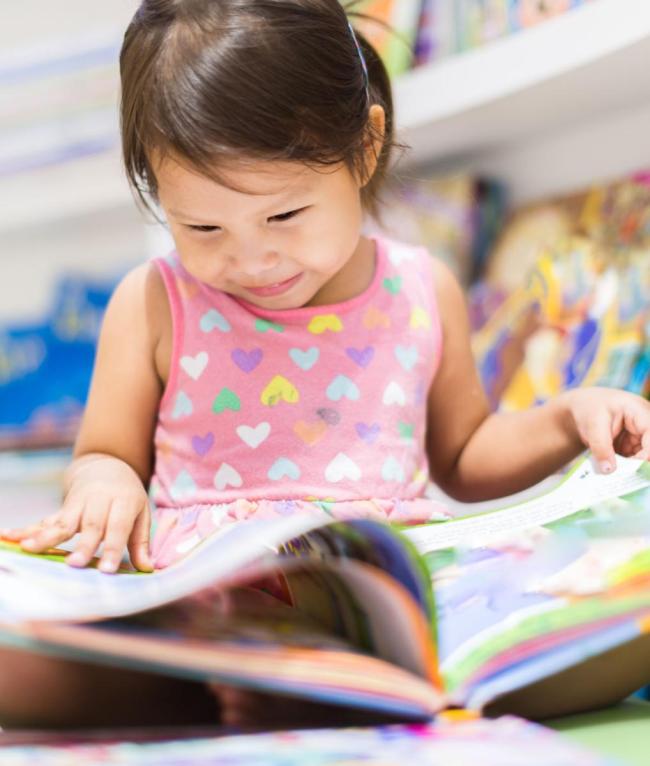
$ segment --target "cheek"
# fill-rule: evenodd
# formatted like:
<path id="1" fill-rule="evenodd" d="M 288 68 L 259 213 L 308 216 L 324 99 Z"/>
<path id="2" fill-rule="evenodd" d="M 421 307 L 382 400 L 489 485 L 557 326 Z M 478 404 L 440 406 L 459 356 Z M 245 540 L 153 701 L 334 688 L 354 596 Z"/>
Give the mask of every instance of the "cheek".
<path id="1" fill-rule="evenodd" d="M 209 242 L 201 243 L 191 241 L 186 237 L 179 237 L 176 241 L 177 250 L 184 268 L 193 276 L 202 281 L 208 282 L 212 282 L 221 277 L 224 270 L 221 260 L 212 252 Z"/>
<path id="2" fill-rule="evenodd" d="M 362 215 L 355 210 L 338 210 L 329 215 L 321 217 L 315 225 L 306 230 L 295 251 L 295 259 L 304 266 L 313 270 L 324 274 L 331 275 L 342 268 L 358 246 L 362 224 Z M 331 225 L 333 221 L 337 221 L 335 225 Z"/>

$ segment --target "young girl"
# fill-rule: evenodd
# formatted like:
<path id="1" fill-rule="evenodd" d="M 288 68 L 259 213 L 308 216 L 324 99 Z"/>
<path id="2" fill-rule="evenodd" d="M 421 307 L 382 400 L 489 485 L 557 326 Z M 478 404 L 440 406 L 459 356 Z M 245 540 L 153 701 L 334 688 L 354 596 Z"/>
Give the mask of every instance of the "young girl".
<path id="1" fill-rule="evenodd" d="M 128 178 L 143 199 L 152 198 L 163 211 L 176 245 L 174 253 L 133 269 L 117 289 L 106 314 L 85 416 L 65 483 L 65 499 L 60 511 L 40 524 L 11 533 L 27 551 L 40 552 L 80 533 L 68 564 L 85 567 L 103 542 L 100 569 L 112 573 L 127 547 L 133 564 L 144 571 L 172 563 L 224 524 L 278 514 L 315 513 L 418 522 L 437 517 L 441 508 L 423 496 L 429 477 L 453 496 L 469 501 L 510 494 L 540 480 L 589 447 L 606 472 L 614 469 L 614 453 L 645 455 L 650 445 L 650 406 L 640 398 L 617 390 L 573 390 L 542 406 L 518 414 L 491 414 L 473 363 L 462 291 L 448 270 L 422 249 L 362 235 L 364 211 L 374 212 L 393 143 L 393 112 L 389 81 L 377 53 L 352 27 L 337 0 L 144 0 L 128 29 L 121 56 L 123 149 Z M 114 671 L 77 671 L 40 660 L 57 686 L 57 720 L 87 714 L 89 705 L 110 707 L 120 690 L 98 692 L 97 674 L 114 676 Z M 120 696 L 157 703 L 165 680 L 122 675 Z M 21 675 L 16 654 L 6 686 Z M 149 492 L 155 504 L 151 541 Z"/>

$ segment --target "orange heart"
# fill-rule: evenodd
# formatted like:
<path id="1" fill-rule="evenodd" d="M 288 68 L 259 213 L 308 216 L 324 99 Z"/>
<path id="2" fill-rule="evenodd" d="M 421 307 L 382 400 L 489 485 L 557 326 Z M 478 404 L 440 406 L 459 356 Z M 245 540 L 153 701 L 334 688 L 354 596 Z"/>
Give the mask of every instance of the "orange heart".
<path id="1" fill-rule="evenodd" d="M 198 292 L 199 288 L 197 283 L 188 281 L 184 279 L 178 279 L 178 285 L 179 291 L 184 298 L 191 300 Z"/>
<path id="2" fill-rule="evenodd" d="M 379 327 L 389 328 L 391 323 L 388 316 L 377 309 L 376 307 L 372 306 L 364 313 L 363 322 L 364 326 L 368 329 L 372 329 Z"/>
<path id="3" fill-rule="evenodd" d="M 301 420 L 294 425 L 294 431 L 303 442 L 311 446 L 323 438 L 327 430 L 327 424 L 321 420 L 311 423 Z"/>
<path id="4" fill-rule="evenodd" d="M 166 442 L 162 441 L 156 445 L 157 450 L 162 457 L 168 458 L 172 455 L 173 451 L 171 446 L 172 445 Z"/>

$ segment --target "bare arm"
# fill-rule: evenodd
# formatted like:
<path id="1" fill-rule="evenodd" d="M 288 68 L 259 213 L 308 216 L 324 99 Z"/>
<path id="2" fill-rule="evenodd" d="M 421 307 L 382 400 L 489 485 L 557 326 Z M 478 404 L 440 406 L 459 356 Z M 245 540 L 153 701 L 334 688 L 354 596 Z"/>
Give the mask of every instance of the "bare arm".
<path id="1" fill-rule="evenodd" d="M 603 465 L 612 463 L 614 448 L 625 455 L 644 454 L 650 447 L 650 409 L 647 402 L 629 393 L 601 388 L 568 391 L 541 406 L 517 413 L 491 413 L 478 374 L 471 351 L 469 326 L 463 294 L 453 275 L 441 264 L 436 264 L 436 285 L 443 325 L 443 352 L 440 367 L 429 393 L 428 406 L 428 454 L 433 479 L 449 494 L 465 501 L 474 501 L 507 495 L 525 488 L 554 472 L 589 446 Z"/>
<path id="2" fill-rule="evenodd" d="M 160 278 L 152 264 L 145 264 L 128 274 L 115 291 L 104 318 L 88 400 L 74 452 L 74 459 L 64 475 L 64 501 L 61 511 L 36 526 L 13 531 L 12 537 L 21 541 L 26 550 L 40 552 L 69 538 L 79 531 L 81 536 L 68 563 L 80 566 L 87 564 L 101 542 L 105 544 L 100 568 L 115 572 L 127 541 L 133 563 L 140 569 L 151 569 L 148 552 L 149 522 L 147 487 L 152 470 L 153 436 L 162 387 L 155 360 L 167 304 Z"/>

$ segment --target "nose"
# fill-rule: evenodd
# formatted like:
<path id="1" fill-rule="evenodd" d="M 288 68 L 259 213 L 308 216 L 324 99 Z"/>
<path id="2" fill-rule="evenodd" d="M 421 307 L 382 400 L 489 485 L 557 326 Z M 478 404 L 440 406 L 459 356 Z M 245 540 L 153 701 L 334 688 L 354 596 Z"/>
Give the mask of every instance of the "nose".
<path id="1" fill-rule="evenodd" d="M 271 270 L 277 266 L 280 261 L 280 256 L 276 251 L 261 248 L 253 246 L 241 246 L 232 252 L 228 259 L 232 269 L 242 274 L 254 277 Z"/>

